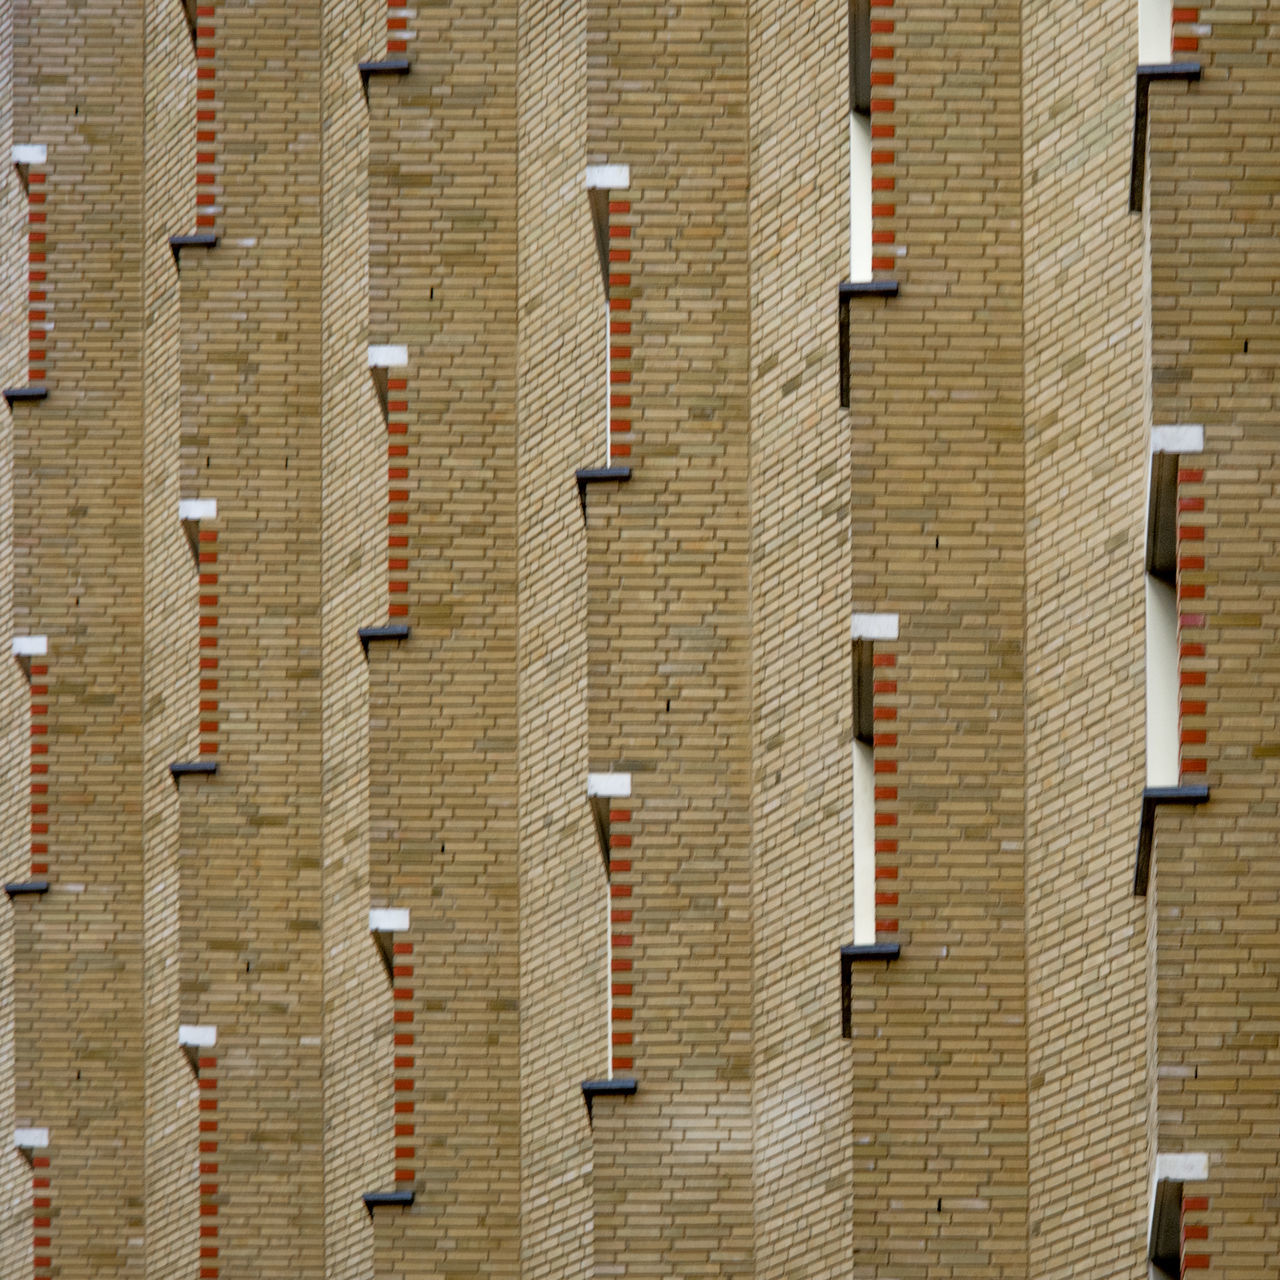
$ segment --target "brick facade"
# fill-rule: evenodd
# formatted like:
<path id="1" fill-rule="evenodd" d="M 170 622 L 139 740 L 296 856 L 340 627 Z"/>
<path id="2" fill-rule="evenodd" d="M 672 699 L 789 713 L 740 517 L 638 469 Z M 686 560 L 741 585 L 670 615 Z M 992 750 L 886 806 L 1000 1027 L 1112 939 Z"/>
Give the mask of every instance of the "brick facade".
<path id="1" fill-rule="evenodd" d="M 1272 1280 L 1280 1247 L 1280 810 L 1280 435 L 1275 426 L 1279 20 L 1265 4 L 1172 7 L 1168 64 L 1138 65 L 1138 2 L 867 4 L 872 279 L 850 282 L 849 1 L 747 0 L 405 3 L 400 0 L 17 0 L 0 14 L 0 140 L 14 158 L 0 193 L 0 638 L 15 656 L 0 676 L 4 884 L 0 950 L 0 1278 L 229 1277 L 845 1280 L 1146 1280 L 1153 1228 L 1173 1273 Z M 1154 441 L 1175 441 L 1170 587 L 1176 787 L 1146 783 L 1144 598 Z M 854 945 L 854 817 L 865 803 L 875 905 Z M 1142 815 L 1153 833 L 1146 877 L 1134 874 Z"/>

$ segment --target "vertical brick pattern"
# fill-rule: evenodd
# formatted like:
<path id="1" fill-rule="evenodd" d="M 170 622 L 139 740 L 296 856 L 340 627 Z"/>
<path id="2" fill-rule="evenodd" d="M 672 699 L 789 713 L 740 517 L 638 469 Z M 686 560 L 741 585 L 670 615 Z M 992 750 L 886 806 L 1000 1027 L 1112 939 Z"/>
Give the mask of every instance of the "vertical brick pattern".
<path id="1" fill-rule="evenodd" d="M 610 970 L 606 980 L 610 983 L 610 1061 L 615 1074 L 634 1071 L 635 1061 L 633 955 L 638 925 L 631 903 L 633 884 L 632 874 L 633 844 L 629 829 L 634 813 L 629 809 L 610 810 L 609 925 L 611 931 Z"/>
<path id="2" fill-rule="evenodd" d="M 1181 457 L 1179 558 L 1184 782 L 1208 785 L 1211 801 L 1197 809 L 1159 815 L 1154 858 L 1159 1079 L 1157 1149 L 1206 1153 L 1209 1181 L 1186 1185 L 1185 1223 L 1207 1233 L 1184 1241 L 1185 1273 L 1259 1280 L 1274 1273 L 1280 1246 L 1275 1174 L 1280 1148 L 1271 1118 L 1280 1088 L 1280 1051 L 1274 1029 L 1280 1006 L 1274 975 L 1280 962 L 1275 905 L 1280 895 L 1275 859 L 1276 771 L 1280 748 L 1280 523 L 1274 492 L 1280 449 L 1274 429 L 1279 402 L 1273 377 L 1280 323 L 1276 294 L 1280 157 L 1257 143 L 1280 128 L 1280 72 L 1275 63 L 1280 17 L 1270 5 L 1201 6 L 1199 13 L 1175 10 L 1175 57 L 1192 57 L 1204 67 L 1199 84 L 1153 86 L 1150 128 L 1149 240 L 1153 417 L 1159 423 L 1203 423 L 1205 451 Z"/>
<path id="3" fill-rule="evenodd" d="M 752 1037 L 755 1273 L 764 1280 L 848 1275 L 870 1240 L 850 1236 L 855 1148 L 851 1120 L 856 1076 L 841 1036 L 837 948 L 851 940 L 853 911 L 850 613 L 875 608 L 875 600 L 856 601 L 851 588 L 850 490 L 855 464 L 867 461 L 862 418 L 853 424 L 838 405 L 837 285 L 847 278 L 849 259 L 848 5 L 798 6 L 778 0 L 754 0 L 750 7 L 750 92 L 751 489 L 752 849 Z M 875 200 L 893 200 L 892 173 L 882 173 Z M 895 116 L 876 110 L 874 124 L 887 126 Z"/>
<path id="4" fill-rule="evenodd" d="M 747 1276 L 753 1271 L 750 1052 L 751 1000 L 748 563 L 748 246 L 747 11 L 744 3 L 698 2 L 674 7 L 642 2 L 587 5 L 588 162 L 630 165 L 628 260 L 628 272 L 630 358 L 613 378 L 632 398 L 632 477 L 626 485 L 598 486 L 588 499 L 589 664 L 587 682 L 591 768 L 632 773 L 630 869 L 611 886 L 634 913 L 630 1004 L 635 1097 L 597 1099 L 593 1119 L 594 1259 L 597 1274 Z M 692 1121 L 679 1137 L 669 1120 L 677 1114 Z"/>
<path id="5" fill-rule="evenodd" d="M 587 154 L 587 5 L 521 7 L 517 53 L 522 82 L 518 102 L 518 315 L 517 550 L 518 758 L 520 941 L 520 1123 L 522 1138 L 521 1232 L 522 1280 L 554 1280 L 593 1273 L 592 1138 L 579 1085 L 606 1073 L 606 894 L 600 851 L 586 794 L 587 772 L 606 765 L 590 758 L 587 705 L 587 541 L 573 477 L 574 469 L 601 464 L 601 396 L 605 381 L 599 258 L 584 177 Z M 588 496 L 591 526 L 597 524 L 599 485 Z"/>
<path id="6" fill-rule="evenodd" d="M 1209 1196 L 1183 1195 L 1181 1219 L 1181 1277 L 1211 1268 L 1210 1243 L 1210 1229 L 1207 1218 L 1210 1207 Z"/>

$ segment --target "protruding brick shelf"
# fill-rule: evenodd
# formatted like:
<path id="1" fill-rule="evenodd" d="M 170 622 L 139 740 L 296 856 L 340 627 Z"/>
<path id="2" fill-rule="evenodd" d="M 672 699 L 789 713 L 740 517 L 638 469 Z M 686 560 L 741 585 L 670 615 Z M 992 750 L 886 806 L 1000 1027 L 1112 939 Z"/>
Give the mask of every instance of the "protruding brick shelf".
<path id="1" fill-rule="evenodd" d="M 44 386 L 29 386 L 23 387 L 7 388 L 3 390 L 3 396 L 11 409 L 15 403 L 40 401 L 46 399 L 48 395 L 48 389 Z"/>
<path id="2" fill-rule="evenodd" d="M 391 1192 L 373 1192 L 364 1194 L 362 1199 L 367 1212 L 372 1217 L 375 1209 L 382 1207 L 396 1207 L 407 1208 L 413 1205 L 416 1194 L 412 1191 L 393 1191 Z"/>
<path id="3" fill-rule="evenodd" d="M 411 631 L 410 626 L 403 624 L 359 629 L 358 634 L 364 653 L 367 659 L 371 643 L 401 641 L 409 638 Z"/>
<path id="4" fill-rule="evenodd" d="M 852 1038 L 852 966 L 856 963 L 886 962 L 892 962 L 900 957 L 901 948 L 899 943 L 876 943 L 863 945 L 851 944 L 842 946 L 840 951 L 841 983 L 842 1038 Z"/>
<path id="5" fill-rule="evenodd" d="M 358 67 L 362 84 L 362 88 L 367 101 L 369 81 L 373 76 L 402 76 L 408 74 L 411 69 L 410 59 L 401 57 L 359 62 Z"/>
<path id="6" fill-rule="evenodd" d="M 217 774 L 218 767 L 216 762 L 208 761 L 198 761 L 196 762 L 180 762 L 170 764 L 169 771 L 176 784 L 184 777 L 191 776 L 208 776 Z"/>
<path id="7" fill-rule="evenodd" d="M 169 244 L 176 266 L 180 268 L 182 251 L 188 249 L 214 249 L 218 244 L 219 240 L 216 233 L 197 233 L 193 234 L 173 236 L 169 238 Z"/>
<path id="8" fill-rule="evenodd" d="M 593 1103 L 595 1099 L 603 1097 L 619 1097 L 636 1095 L 638 1088 L 637 1079 L 626 1077 L 620 1077 L 611 1079 L 582 1081 L 581 1088 L 590 1121 L 593 1117 Z"/>
<path id="9" fill-rule="evenodd" d="M 850 305 L 854 299 L 868 297 L 892 298 L 899 295 L 899 283 L 892 279 L 878 279 L 864 282 L 843 282 L 839 285 L 838 302 L 840 405 L 843 409 L 850 407 L 850 377 L 849 354 L 850 326 Z"/>
<path id="10" fill-rule="evenodd" d="M 33 880 L 22 882 L 9 882 L 4 885 L 4 892 L 11 899 L 22 896 L 30 896 L 48 894 L 51 884 L 46 880 Z"/>
<path id="11" fill-rule="evenodd" d="M 1145 896 L 1148 891 L 1156 809 L 1165 805 L 1197 806 L 1209 800 L 1208 786 L 1196 785 L 1161 788 L 1145 788 L 1142 795 L 1140 825 L 1135 865 L 1134 896 Z"/>
<path id="12" fill-rule="evenodd" d="M 631 468 L 626 466 L 589 469 L 579 469 L 575 474 L 581 509 L 585 524 L 587 516 L 587 504 L 586 500 L 587 486 L 598 483 L 609 482 L 625 482 L 631 478 Z"/>
<path id="13" fill-rule="evenodd" d="M 1201 64 L 1196 62 L 1179 62 L 1164 64 L 1143 64 L 1138 66 L 1136 74 L 1135 111 L 1132 149 L 1129 209 L 1133 212 L 1141 212 L 1143 206 L 1149 113 L 1149 94 L 1151 83 L 1158 81 L 1198 82 L 1203 74 Z"/>

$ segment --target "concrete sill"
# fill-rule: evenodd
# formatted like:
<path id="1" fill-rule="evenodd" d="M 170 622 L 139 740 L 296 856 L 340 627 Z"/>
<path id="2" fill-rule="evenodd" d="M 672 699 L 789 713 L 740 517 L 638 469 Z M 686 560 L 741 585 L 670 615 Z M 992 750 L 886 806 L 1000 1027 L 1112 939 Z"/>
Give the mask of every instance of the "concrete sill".
<path id="1" fill-rule="evenodd" d="M 358 68 L 361 78 L 363 91 L 367 102 L 369 81 L 371 77 L 389 75 L 393 76 L 406 75 L 411 69 L 411 62 L 406 58 L 390 58 L 385 60 L 363 61 L 358 64 Z"/>
<path id="2" fill-rule="evenodd" d="M 180 268 L 181 254 L 184 249 L 212 249 L 218 245 L 218 236 L 213 233 L 198 233 L 194 234 L 173 236 L 168 241 L 176 266 Z"/>
<path id="3" fill-rule="evenodd" d="M 409 1207 L 413 1205 L 416 1194 L 412 1191 L 394 1191 L 392 1192 L 373 1192 L 364 1194 L 362 1199 L 367 1212 L 372 1217 L 375 1208 L 384 1207 Z"/>
<path id="4" fill-rule="evenodd" d="M 605 482 L 625 482 L 631 478 L 631 468 L 626 466 L 576 470 L 575 476 L 582 513 L 585 525 L 587 517 L 587 509 L 586 494 L 588 485 Z"/>
<path id="5" fill-rule="evenodd" d="M 182 762 L 170 764 L 169 771 L 175 783 L 179 783 L 184 776 L 204 776 L 215 775 L 218 770 L 217 762 L 208 761 L 200 761 L 198 762 Z"/>
<path id="6" fill-rule="evenodd" d="M 366 658 L 368 657 L 370 644 L 376 642 L 399 641 L 409 638 L 410 634 L 410 626 L 402 624 L 367 628 L 362 628 L 357 632 Z"/>
<path id="7" fill-rule="evenodd" d="M 23 387 L 8 388 L 3 390 L 3 396 L 11 409 L 16 402 L 32 402 L 46 399 L 49 393 L 46 386 L 29 386 Z"/>
<path id="8" fill-rule="evenodd" d="M 10 899 L 21 896 L 40 895 L 48 893 L 50 886 L 48 881 L 44 880 L 17 882 L 12 882 L 4 884 L 4 891 Z"/>
<path id="9" fill-rule="evenodd" d="M 890 298 L 899 296 L 899 283 L 893 279 L 880 279 L 863 282 L 843 282 L 839 285 L 838 300 L 839 370 L 840 406 L 847 409 L 850 405 L 849 339 L 850 335 L 850 305 L 855 298 L 874 297 Z"/>

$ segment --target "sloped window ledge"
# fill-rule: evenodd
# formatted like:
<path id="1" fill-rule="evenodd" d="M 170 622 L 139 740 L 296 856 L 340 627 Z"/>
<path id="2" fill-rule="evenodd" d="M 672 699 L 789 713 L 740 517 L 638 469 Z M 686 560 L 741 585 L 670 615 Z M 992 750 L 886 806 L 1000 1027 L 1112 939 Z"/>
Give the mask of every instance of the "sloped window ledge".
<path id="1" fill-rule="evenodd" d="M 582 1081 L 581 1088 L 588 1115 L 589 1121 L 593 1119 L 593 1104 L 596 1099 L 604 1097 L 613 1097 L 634 1096 L 638 1090 L 638 1083 L 636 1079 L 627 1077 L 619 1077 L 611 1079 Z"/>
<path id="2" fill-rule="evenodd" d="M 631 477 L 631 468 L 626 466 L 616 467 L 580 469 L 576 471 L 575 476 L 584 525 L 587 518 L 587 487 L 592 484 L 607 482 L 622 482 L 629 481 Z"/>
<path id="3" fill-rule="evenodd" d="M 213 233 L 198 233 L 170 237 L 168 242 L 176 267 L 180 268 L 182 251 L 188 249 L 214 249 L 218 244 L 218 236 Z"/>
<path id="4" fill-rule="evenodd" d="M 1198 82 L 1202 75 L 1202 65 L 1196 61 L 1160 64 L 1140 64 L 1136 72 L 1134 128 L 1133 133 L 1129 206 L 1130 212 L 1140 212 L 1143 207 L 1146 172 L 1146 161 L 1149 115 L 1149 94 L 1151 84 L 1158 81 Z"/>
<path id="5" fill-rule="evenodd" d="M 15 403 L 40 401 L 47 398 L 48 390 L 46 386 L 9 387 L 3 390 L 3 397 L 11 409 Z"/>
<path id="6" fill-rule="evenodd" d="M 874 943 L 870 944 L 847 944 L 840 948 L 842 1031 L 842 1038 L 852 1038 L 852 970 L 853 964 L 883 962 L 887 964 L 898 959 L 902 950 L 899 943 Z"/>
<path id="7" fill-rule="evenodd" d="M 899 285 L 896 280 L 890 278 L 858 282 L 843 282 L 839 285 L 838 298 L 839 374 L 840 404 L 842 408 L 850 408 L 850 376 L 849 353 L 850 327 L 850 305 L 855 299 L 867 297 L 889 298 L 899 296 Z"/>
<path id="8" fill-rule="evenodd" d="M 211 776 L 217 773 L 218 767 L 216 762 L 206 761 L 196 762 L 178 762 L 170 764 L 169 769 L 170 774 L 176 784 L 180 783 L 183 777 L 194 776 Z"/>
<path id="9" fill-rule="evenodd" d="M 11 900 L 17 897 L 43 895 L 49 892 L 50 884 L 46 879 L 21 882 L 9 882 L 4 885 L 4 892 Z"/>
<path id="10" fill-rule="evenodd" d="M 367 1212 L 371 1218 L 375 1209 L 382 1207 L 395 1207 L 408 1208 L 414 1204 L 415 1196 L 414 1191 L 394 1191 L 392 1192 L 374 1192 L 363 1194 L 362 1199 Z"/>
<path id="11" fill-rule="evenodd" d="M 1158 808 L 1167 805 L 1195 806 L 1208 802 L 1210 793 L 1206 785 L 1170 787 L 1147 787 L 1142 794 L 1140 824 L 1135 864 L 1134 896 L 1145 897 L 1148 890 L 1154 833 L 1155 815 Z"/>
<path id="12" fill-rule="evenodd" d="M 370 78 L 377 76 L 400 76 L 408 74 L 412 68 L 408 58 L 387 58 L 389 59 L 365 61 L 358 63 L 358 68 L 366 101 L 368 100 L 368 89 Z"/>
<path id="13" fill-rule="evenodd" d="M 368 628 L 362 628 L 357 632 L 365 657 L 368 657 L 370 645 L 374 643 L 399 641 L 408 639 L 410 635 L 410 626 L 402 624 Z"/>

